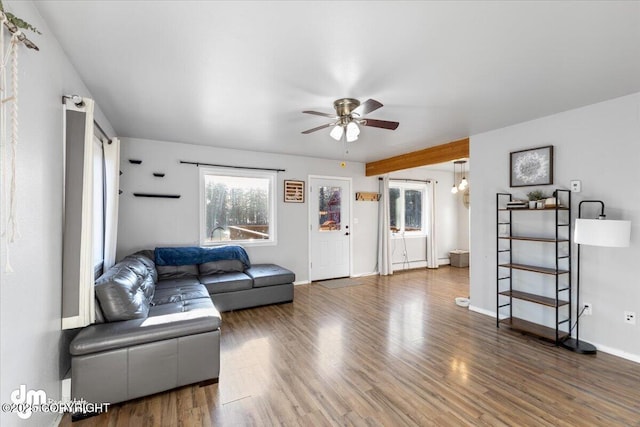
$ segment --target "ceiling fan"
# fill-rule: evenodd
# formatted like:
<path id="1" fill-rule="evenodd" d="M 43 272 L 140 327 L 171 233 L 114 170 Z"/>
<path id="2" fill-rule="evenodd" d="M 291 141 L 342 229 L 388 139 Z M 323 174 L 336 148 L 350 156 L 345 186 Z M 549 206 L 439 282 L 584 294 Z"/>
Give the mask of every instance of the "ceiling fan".
<path id="1" fill-rule="evenodd" d="M 327 117 L 335 120 L 334 122 L 322 125 L 302 132 L 304 134 L 308 134 L 329 127 L 335 127 L 330 131 L 330 136 L 338 141 L 346 137 L 346 142 L 352 142 L 357 140 L 360 133 L 359 125 L 394 130 L 399 126 L 399 122 L 390 121 L 364 118 L 363 116 L 376 110 L 382 107 L 383 104 L 373 99 L 369 99 L 361 104 L 358 100 L 350 98 L 342 98 L 334 101 L 335 114 L 324 113 L 315 111 L 303 111 L 303 113 Z"/>

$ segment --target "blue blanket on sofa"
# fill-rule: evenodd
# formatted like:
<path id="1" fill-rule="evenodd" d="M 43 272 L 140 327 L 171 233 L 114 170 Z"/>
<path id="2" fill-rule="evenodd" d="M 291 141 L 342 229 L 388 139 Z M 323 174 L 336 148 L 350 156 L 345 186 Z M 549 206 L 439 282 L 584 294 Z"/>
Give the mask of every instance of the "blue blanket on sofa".
<path id="1" fill-rule="evenodd" d="M 227 260 L 240 260 L 248 269 L 251 266 L 249 258 L 245 250 L 239 246 L 221 246 L 212 248 L 194 247 L 167 247 L 155 249 L 155 264 L 162 266 L 196 265 L 212 261 Z"/>

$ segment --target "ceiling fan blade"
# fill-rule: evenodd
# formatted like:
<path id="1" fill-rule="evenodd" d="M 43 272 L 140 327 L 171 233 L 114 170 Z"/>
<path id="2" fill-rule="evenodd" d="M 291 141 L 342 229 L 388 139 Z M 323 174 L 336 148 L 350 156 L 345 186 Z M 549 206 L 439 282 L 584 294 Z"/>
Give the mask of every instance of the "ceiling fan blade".
<path id="1" fill-rule="evenodd" d="M 300 132 L 303 134 L 307 134 L 326 128 L 335 125 L 335 123 L 329 123 L 310 129 Z"/>
<path id="2" fill-rule="evenodd" d="M 372 99 L 368 99 L 368 100 L 361 104 L 351 112 L 361 117 L 382 107 L 384 105 L 377 101 Z"/>
<path id="3" fill-rule="evenodd" d="M 395 130 L 399 125 L 399 122 L 371 119 L 363 119 L 361 123 L 361 124 L 365 126 L 382 128 L 391 130 Z"/>
<path id="4" fill-rule="evenodd" d="M 334 114 L 325 113 L 314 111 L 303 111 L 303 113 L 315 115 L 332 118 L 335 119 L 339 117 Z"/>

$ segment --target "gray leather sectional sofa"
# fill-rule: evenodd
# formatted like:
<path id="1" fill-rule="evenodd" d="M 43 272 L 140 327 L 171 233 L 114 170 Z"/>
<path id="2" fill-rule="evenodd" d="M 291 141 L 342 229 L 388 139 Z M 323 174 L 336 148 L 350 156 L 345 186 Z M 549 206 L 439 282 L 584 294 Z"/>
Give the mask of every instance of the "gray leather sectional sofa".
<path id="1" fill-rule="evenodd" d="M 125 258 L 102 275 L 95 283 L 96 303 L 96 323 L 82 329 L 70 343 L 72 382 L 72 397 L 96 403 L 115 403 L 148 395 L 193 383 L 211 381 L 217 382 L 220 370 L 220 312 L 269 304 L 292 301 L 295 276 L 291 271 L 272 264 L 253 265 L 249 267 L 238 260 L 218 260 L 197 265 L 164 266 L 156 265 L 153 251 L 142 251 Z"/>

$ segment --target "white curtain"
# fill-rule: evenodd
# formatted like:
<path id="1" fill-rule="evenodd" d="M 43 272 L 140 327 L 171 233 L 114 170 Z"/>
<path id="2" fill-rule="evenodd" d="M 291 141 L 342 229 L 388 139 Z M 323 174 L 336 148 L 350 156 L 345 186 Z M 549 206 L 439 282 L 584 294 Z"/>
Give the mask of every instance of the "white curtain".
<path id="1" fill-rule="evenodd" d="M 436 237 L 436 211 L 435 207 L 436 199 L 436 180 L 429 180 L 427 183 L 427 207 L 429 227 L 427 238 L 427 268 L 438 268 L 437 248 Z"/>
<path id="2" fill-rule="evenodd" d="M 104 155 L 105 192 L 104 197 L 104 251 L 103 272 L 115 265 L 118 221 L 119 180 L 120 154 L 120 142 L 118 138 L 114 138 L 103 145 Z"/>
<path id="3" fill-rule="evenodd" d="M 378 208 L 378 271 L 380 275 L 389 275 L 393 274 L 390 246 L 390 217 L 389 194 L 389 180 L 388 176 L 385 176 L 379 180 L 379 191 L 381 196 L 379 201 Z"/>

